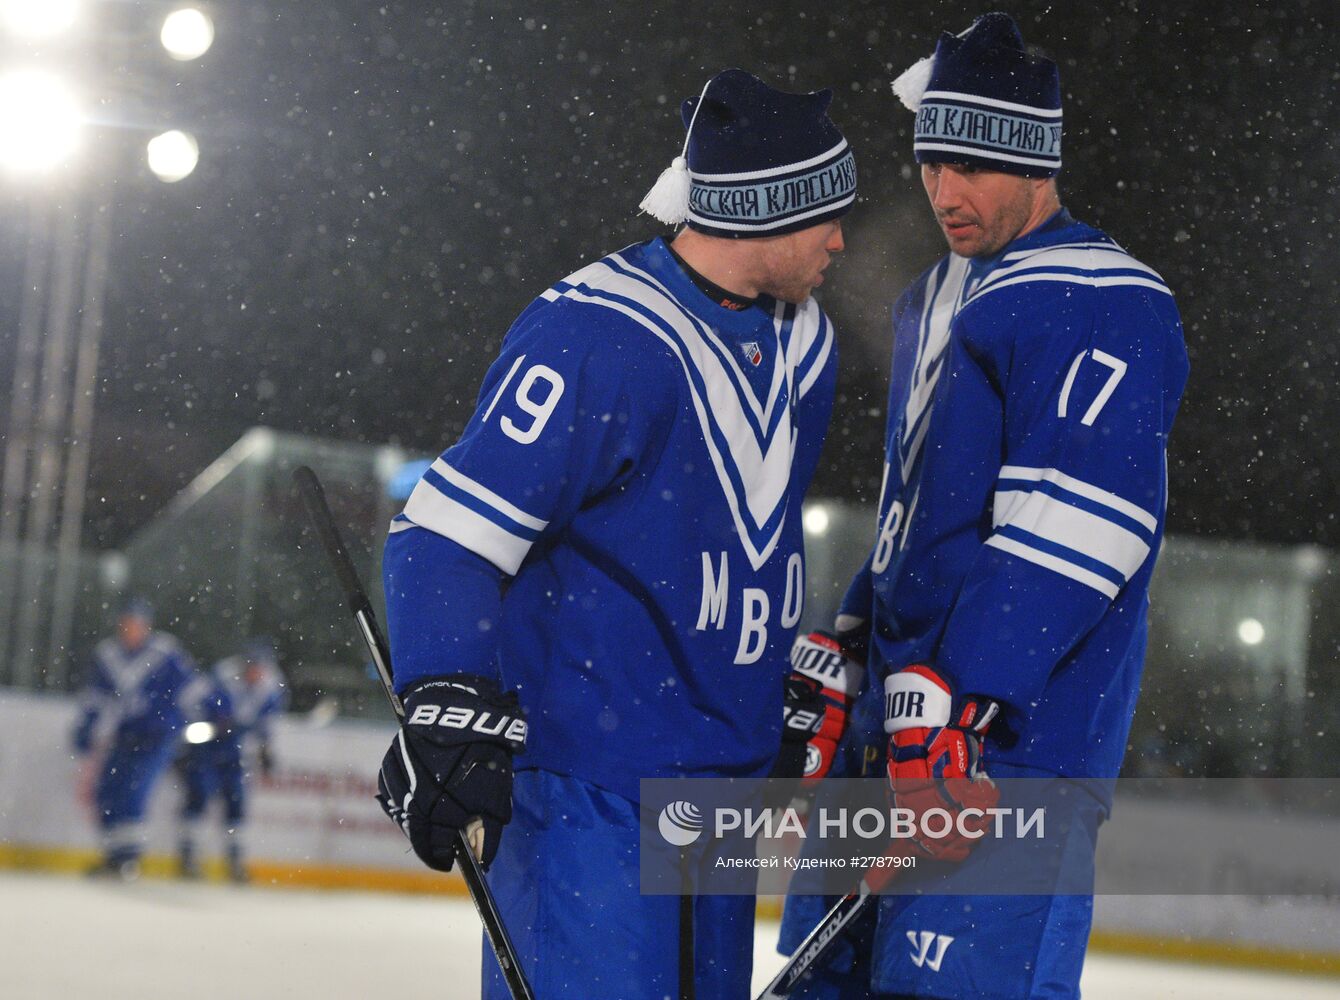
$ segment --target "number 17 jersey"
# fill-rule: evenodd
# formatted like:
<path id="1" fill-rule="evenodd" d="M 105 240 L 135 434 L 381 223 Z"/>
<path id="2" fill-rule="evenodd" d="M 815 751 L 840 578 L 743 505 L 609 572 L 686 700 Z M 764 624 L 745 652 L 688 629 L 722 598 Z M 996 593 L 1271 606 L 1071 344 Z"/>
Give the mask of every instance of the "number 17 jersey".
<path id="1" fill-rule="evenodd" d="M 1158 274 L 1129 255 L 1109 237 L 1062 212 L 985 260 L 949 255 L 912 285 L 894 307 L 894 343 L 883 486 L 873 552 L 845 599 L 843 610 L 873 621 L 874 679 L 912 663 L 933 663 L 961 693 L 991 696 L 1005 704 L 1004 724 L 992 730 L 1014 735 L 989 746 L 987 757 L 1066 776 L 1114 778 L 1122 759 L 1143 663 L 1148 585 L 1163 532 L 1167 493 L 1166 444 L 1189 370 L 1174 295 Z"/>

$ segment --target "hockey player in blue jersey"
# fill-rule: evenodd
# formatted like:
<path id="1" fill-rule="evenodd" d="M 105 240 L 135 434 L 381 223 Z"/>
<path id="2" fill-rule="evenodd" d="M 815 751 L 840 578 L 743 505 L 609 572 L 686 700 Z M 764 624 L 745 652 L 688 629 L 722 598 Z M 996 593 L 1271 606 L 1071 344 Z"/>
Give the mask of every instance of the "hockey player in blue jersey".
<path id="1" fill-rule="evenodd" d="M 173 756 L 184 720 L 181 697 L 196 672 L 193 661 L 172 636 L 152 629 L 152 607 L 141 599 L 132 599 L 124 606 L 118 618 L 117 635 L 97 644 L 83 697 L 83 709 L 72 740 L 78 753 L 88 756 L 105 740 L 106 748 L 93 796 L 104 858 L 91 873 L 133 878 L 138 875 L 142 843 L 141 826 L 152 790 Z"/>
<path id="2" fill-rule="evenodd" d="M 836 359 L 834 330 L 810 293 L 843 243 L 840 221 L 856 197 L 852 151 L 827 114 L 832 93 L 783 94 L 741 70 L 728 70 L 683 105 L 686 149 L 643 202 L 663 222 L 688 222 L 671 242 L 657 237 L 609 255 L 546 289 L 511 326 L 460 440 L 433 463 L 391 526 L 383 562 L 391 647 L 407 723 L 382 762 L 381 803 L 429 866 L 450 868 L 456 830 L 469 828 L 536 994 L 547 999 L 745 996 L 750 988 L 753 899 L 701 896 L 690 902 L 638 893 L 639 778 L 768 775 L 779 757 L 787 660 L 805 589 L 800 503 L 816 465 L 833 401 Z M 496 964 L 485 948 L 484 995 L 507 995 Z"/>
<path id="3" fill-rule="evenodd" d="M 922 868 L 897 880 L 905 894 L 880 896 L 829 963 L 793 995 L 832 1000 L 878 997 L 965 998 L 1076 997 L 1090 924 L 1093 850 L 1123 756 L 1138 690 L 1146 637 L 1147 589 L 1163 531 L 1167 486 L 1165 447 L 1189 370 L 1177 308 L 1163 279 L 1098 230 L 1077 221 L 1061 207 L 1057 186 L 1062 114 L 1056 65 L 1028 55 L 1011 18 L 989 13 L 960 35 L 943 34 L 934 55 L 900 77 L 894 89 L 916 114 L 914 150 L 926 191 L 951 253 L 919 278 L 896 303 L 884 479 L 872 552 L 845 599 L 838 624 L 846 634 L 868 635 L 870 685 L 858 702 L 834 774 L 885 774 L 896 805 L 912 810 Z M 929 836 L 929 809 L 990 808 L 1011 790 L 991 780 L 1022 779 L 1071 805 L 1056 872 L 1030 870 L 1017 841 Z M 1047 882 L 1036 895 L 972 895 L 974 886 L 1001 872 L 1043 879 L 1079 871 L 1085 884 Z M 788 899 L 780 947 L 792 951 L 826 909 L 821 896 Z M 965 895 L 917 895 L 918 881 L 934 874 Z"/>
<path id="4" fill-rule="evenodd" d="M 199 834 L 209 803 L 217 796 L 223 800 L 222 820 L 228 876 L 234 883 L 248 880 L 244 859 L 244 838 L 250 761 L 253 757 L 262 774 L 269 774 L 273 765 L 271 723 L 287 707 L 288 691 L 271 642 L 259 638 L 248 643 L 240 654 L 223 659 L 195 684 L 188 700 L 192 719 L 203 724 L 199 740 L 192 740 L 192 726 L 187 729 L 188 741 L 179 761 L 185 790 L 180 820 L 179 865 L 183 877 L 200 877 L 198 846 Z"/>

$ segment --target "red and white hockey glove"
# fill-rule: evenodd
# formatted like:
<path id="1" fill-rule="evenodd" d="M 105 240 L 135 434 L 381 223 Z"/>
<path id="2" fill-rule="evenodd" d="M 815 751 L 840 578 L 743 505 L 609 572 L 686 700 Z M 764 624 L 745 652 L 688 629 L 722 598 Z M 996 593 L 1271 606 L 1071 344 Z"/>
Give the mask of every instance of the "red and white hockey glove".
<path id="1" fill-rule="evenodd" d="M 837 747 L 846 729 L 851 709 L 864 677 L 864 657 L 853 641 L 854 633 L 835 634 L 825 631 L 816 631 L 796 639 L 791 652 L 792 672 L 788 675 L 784 711 L 783 755 L 789 746 L 798 766 L 793 765 L 792 776 L 802 776 L 802 789 L 811 787 L 828 774 L 833 764 Z M 798 748 L 803 744 L 803 761 Z"/>
<path id="2" fill-rule="evenodd" d="M 891 802 L 897 808 L 910 810 L 916 831 L 911 841 L 924 857 L 954 862 L 963 861 L 992 822 L 985 811 L 998 805 L 999 791 L 983 769 L 982 740 L 1001 707 L 995 701 L 975 696 L 956 698 L 947 679 L 927 665 L 911 665 L 887 677 L 885 684 L 885 732 L 890 735 L 887 769 Z"/>

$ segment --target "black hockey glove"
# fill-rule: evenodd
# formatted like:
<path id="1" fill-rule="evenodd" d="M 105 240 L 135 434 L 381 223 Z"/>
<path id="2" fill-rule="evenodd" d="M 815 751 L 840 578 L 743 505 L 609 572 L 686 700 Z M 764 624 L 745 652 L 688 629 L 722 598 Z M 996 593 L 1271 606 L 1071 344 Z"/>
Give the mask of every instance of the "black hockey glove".
<path id="1" fill-rule="evenodd" d="M 260 772 L 262 776 L 267 778 L 273 775 L 275 767 L 275 759 L 268 741 L 263 741 L 258 745 L 257 761 Z"/>
<path id="2" fill-rule="evenodd" d="M 378 781 L 378 802 L 409 839 L 415 854 L 430 868 L 449 872 L 455 860 L 457 833 L 477 817 L 483 822 L 483 845 L 479 860 L 487 868 L 498 849 L 502 828 L 512 817 L 513 754 L 524 748 L 527 725 L 514 693 L 501 694 L 492 680 L 464 675 L 428 679 L 413 686 L 404 696 L 405 722 L 384 757 Z"/>
<path id="3" fill-rule="evenodd" d="M 784 697 L 782 749 L 770 777 L 777 778 L 802 778 L 804 789 L 810 789 L 829 773 L 835 760 L 837 747 L 845 732 L 852 705 L 863 683 L 866 656 L 865 633 L 856 628 L 840 633 L 818 630 L 796 638 L 791 651 L 791 671 L 785 682 Z"/>
<path id="4" fill-rule="evenodd" d="M 783 706 L 783 722 L 781 750 L 769 777 L 775 779 L 789 779 L 799 781 L 805 774 L 810 755 L 810 743 L 818 734 L 824 720 L 825 702 L 822 691 L 814 682 L 793 672 L 785 679 Z"/>

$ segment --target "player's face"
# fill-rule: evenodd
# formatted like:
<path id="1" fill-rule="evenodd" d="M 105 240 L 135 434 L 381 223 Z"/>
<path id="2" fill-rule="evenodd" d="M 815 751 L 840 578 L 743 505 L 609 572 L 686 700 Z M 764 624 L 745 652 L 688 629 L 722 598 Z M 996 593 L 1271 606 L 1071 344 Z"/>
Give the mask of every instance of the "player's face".
<path id="1" fill-rule="evenodd" d="M 989 257 L 1023 232 L 1034 214 L 1039 186 L 1035 180 L 1008 173 L 987 170 L 971 165 L 923 163 L 922 180 L 937 220 L 953 253 L 966 257 Z"/>
<path id="2" fill-rule="evenodd" d="M 759 283 L 760 291 L 784 302 L 800 303 L 809 297 L 813 289 L 823 282 L 823 272 L 831 261 L 832 255 L 842 251 L 844 244 L 840 220 L 832 220 L 805 229 L 778 237 L 764 238 L 758 241 L 763 258 L 763 279 Z"/>
<path id="3" fill-rule="evenodd" d="M 138 650 L 148 638 L 150 631 L 150 626 L 147 620 L 140 616 L 133 615 L 123 615 L 118 621 L 118 633 L 121 644 L 126 650 Z"/>

